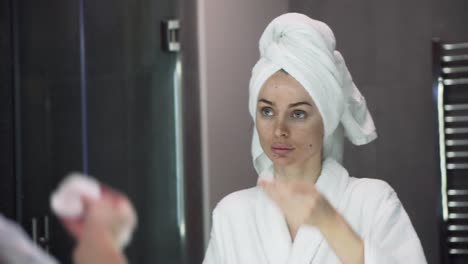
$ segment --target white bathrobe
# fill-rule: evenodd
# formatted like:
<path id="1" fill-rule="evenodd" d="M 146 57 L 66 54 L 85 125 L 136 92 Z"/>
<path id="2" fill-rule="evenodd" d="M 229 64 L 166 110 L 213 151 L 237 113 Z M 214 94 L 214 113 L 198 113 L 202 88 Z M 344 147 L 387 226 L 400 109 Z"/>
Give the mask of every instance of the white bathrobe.
<path id="1" fill-rule="evenodd" d="M 260 187 L 254 187 L 230 194 L 220 201 L 213 212 L 211 237 L 203 264 L 303 264 L 316 263 L 325 264 L 340 263 L 338 258 L 329 246 L 319 230 L 311 226 L 305 225 L 301 226 L 293 242 L 283 215 L 281 211 Z M 407 214 L 393 189 L 384 181 L 373 179 L 361 179 L 350 177 L 347 172 L 339 163 L 332 159 L 326 159 L 323 163 L 322 172 L 316 184 L 317 188 L 343 216 L 364 241 L 365 264 L 409 263 L 413 264 L 426 263 L 425 257 L 420 242 Z"/>

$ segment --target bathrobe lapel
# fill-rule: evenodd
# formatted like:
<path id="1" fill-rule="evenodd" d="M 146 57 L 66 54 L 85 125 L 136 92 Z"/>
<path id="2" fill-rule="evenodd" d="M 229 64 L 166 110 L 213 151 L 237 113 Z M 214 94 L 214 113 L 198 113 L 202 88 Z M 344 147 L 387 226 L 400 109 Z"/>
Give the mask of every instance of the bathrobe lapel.
<path id="1" fill-rule="evenodd" d="M 261 242 L 264 253 L 269 264 L 285 264 L 287 262 L 292 244 L 286 221 L 280 209 L 267 195 L 262 189 L 260 189 L 256 205 L 256 212 L 255 219 Z"/>

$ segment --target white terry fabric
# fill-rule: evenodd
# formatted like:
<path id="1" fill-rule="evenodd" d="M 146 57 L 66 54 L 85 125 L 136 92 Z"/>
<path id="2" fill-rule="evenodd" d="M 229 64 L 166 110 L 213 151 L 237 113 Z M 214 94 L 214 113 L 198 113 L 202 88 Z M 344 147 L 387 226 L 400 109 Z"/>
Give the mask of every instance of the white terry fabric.
<path id="1" fill-rule="evenodd" d="M 51 256 L 47 254 L 35 244 L 30 239 L 19 225 L 7 219 L 0 214 L 0 263 L 5 264 L 12 264 L 16 263 L 27 264 L 58 264 L 58 262 Z"/>
<path id="2" fill-rule="evenodd" d="M 218 204 L 213 212 L 213 224 L 210 241 L 203 264 L 227 264 L 250 263 L 286 264 L 339 264 L 339 260 L 319 231 L 314 227 L 306 225 L 301 226 L 293 243 L 282 212 L 259 186 L 233 193 L 227 196 Z M 332 159 L 325 159 L 323 164 L 322 172 L 316 184 L 318 189 L 347 221 L 364 241 L 365 264 L 403 264 L 410 263 L 414 264 L 427 263 L 418 237 L 407 214 L 393 189 L 386 183 L 380 180 L 372 179 L 360 179 L 349 177 L 348 173 L 339 163 Z"/>
<path id="3" fill-rule="evenodd" d="M 84 206 L 82 201 L 82 197 L 85 197 L 89 199 L 97 200 L 101 199 L 101 188 L 99 182 L 95 179 L 89 176 L 78 173 L 72 173 L 63 180 L 56 191 L 52 193 L 50 201 L 51 207 L 54 213 L 63 218 L 78 218 L 83 216 L 84 211 Z M 119 230 L 116 230 L 117 236 L 117 244 L 122 248 L 126 247 L 130 242 L 135 229 L 137 220 L 136 213 L 132 210 L 126 212 L 128 217 L 119 227 Z"/>
<path id="4" fill-rule="evenodd" d="M 324 157 L 330 157 L 341 162 L 343 149 L 343 140 L 345 135 L 354 144 L 358 145 L 367 144 L 377 137 L 376 130 L 371 116 L 367 108 L 365 100 L 353 81 L 342 56 L 335 48 L 335 37 L 330 28 L 322 22 L 310 18 L 302 14 L 294 13 L 288 13 L 278 17 L 269 24 L 261 36 L 259 44 L 260 58 L 253 69 L 249 87 L 249 111 L 254 121 L 256 116 L 256 107 L 259 93 L 266 80 L 278 70 L 283 69 L 296 79 L 308 92 L 316 105 L 322 117 L 324 124 Z M 261 147 L 256 129 L 254 129 L 251 151 L 255 168 L 258 174 L 271 170 L 272 163 L 263 151 Z"/>

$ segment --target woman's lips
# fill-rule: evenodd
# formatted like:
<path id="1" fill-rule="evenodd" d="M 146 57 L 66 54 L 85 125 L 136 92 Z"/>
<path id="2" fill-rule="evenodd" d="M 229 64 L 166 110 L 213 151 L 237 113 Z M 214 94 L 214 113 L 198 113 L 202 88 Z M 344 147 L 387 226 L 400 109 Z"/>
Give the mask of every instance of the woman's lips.
<path id="1" fill-rule="evenodd" d="M 290 145 L 282 144 L 273 144 L 271 148 L 273 153 L 282 156 L 287 154 L 294 150 L 295 149 L 289 146 Z"/>

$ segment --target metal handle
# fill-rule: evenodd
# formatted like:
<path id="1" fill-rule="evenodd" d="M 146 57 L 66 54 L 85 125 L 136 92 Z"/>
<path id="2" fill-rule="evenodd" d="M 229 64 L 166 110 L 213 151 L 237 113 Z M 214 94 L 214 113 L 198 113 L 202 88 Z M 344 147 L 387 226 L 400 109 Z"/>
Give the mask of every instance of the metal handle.
<path id="1" fill-rule="evenodd" d="M 44 249 L 48 252 L 49 250 L 49 243 L 50 239 L 49 232 L 49 220 L 47 215 L 45 216 L 44 217 L 44 232 L 43 236 L 39 237 L 39 242 Z"/>
<path id="2" fill-rule="evenodd" d="M 172 52 L 176 52 L 180 51 L 181 47 L 179 39 L 180 21 L 176 19 L 172 20 L 163 21 L 162 24 L 162 33 L 163 49 L 166 51 Z"/>
<path id="3" fill-rule="evenodd" d="M 32 239 L 34 243 L 39 245 L 43 248 L 48 252 L 49 250 L 50 235 L 49 231 L 49 219 L 47 215 L 45 215 L 43 219 L 44 223 L 43 224 L 43 233 L 40 237 L 39 235 L 38 224 L 39 220 L 35 217 L 34 216 L 31 220 L 32 232 L 31 230 Z"/>
<path id="4" fill-rule="evenodd" d="M 31 220 L 32 228 L 32 239 L 37 245 L 37 219 L 33 217 Z"/>

